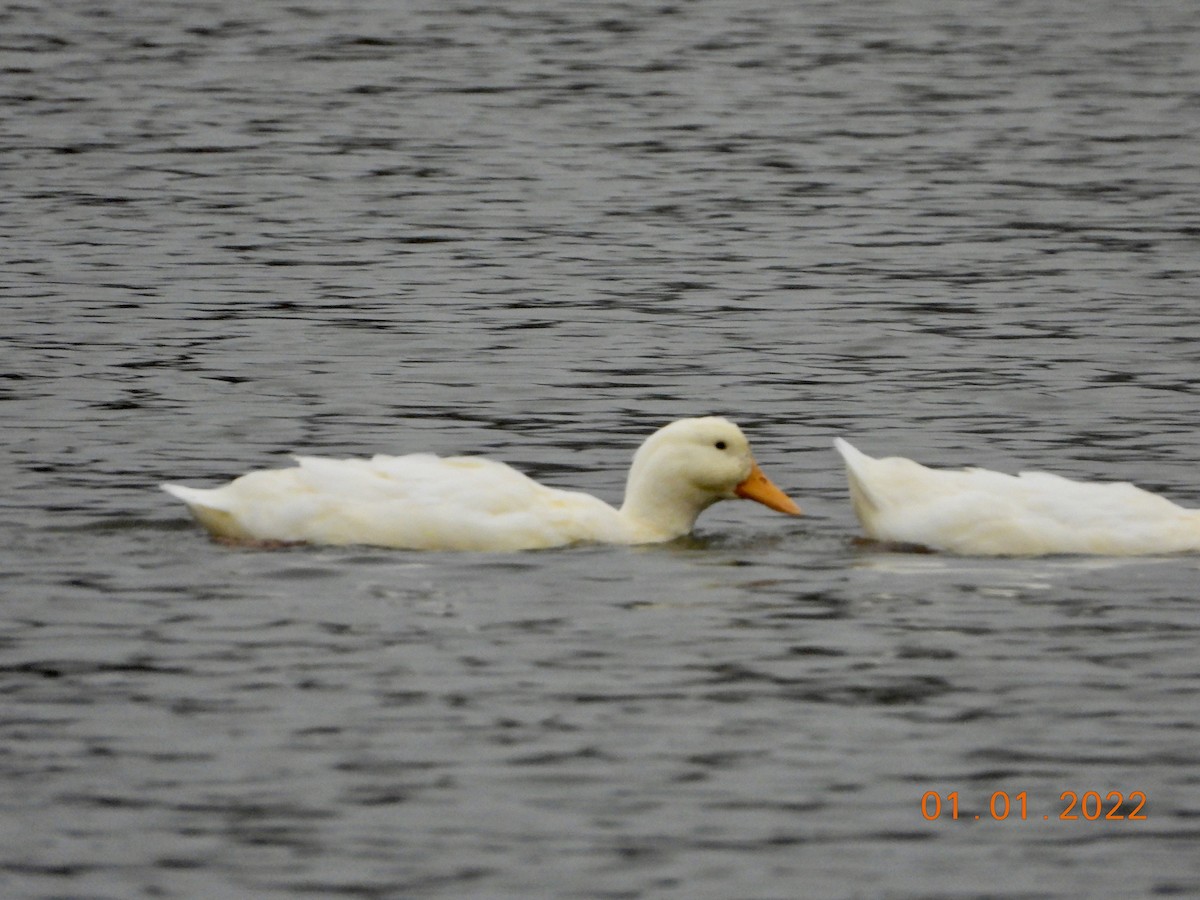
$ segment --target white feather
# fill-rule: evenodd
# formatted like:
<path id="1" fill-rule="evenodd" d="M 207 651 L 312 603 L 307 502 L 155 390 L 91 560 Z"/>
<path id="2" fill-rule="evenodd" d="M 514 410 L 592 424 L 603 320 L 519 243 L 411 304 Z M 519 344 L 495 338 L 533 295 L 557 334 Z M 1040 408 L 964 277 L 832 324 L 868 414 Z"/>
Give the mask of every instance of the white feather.
<path id="1" fill-rule="evenodd" d="M 880 541 L 919 544 L 938 550 L 970 555 L 1035 555 L 1060 554 L 1145 555 L 1200 551 L 1200 511 L 1182 508 L 1166 499 L 1126 483 L 1098 483 L 1075 481 L 1049 473 L 1023 472 L 1016 476 L 978 468 L 957 470 L 933 469 L 900 457 L 873 459 L 838 437 L 834 444 L 845 461 L 853 506 L 867 536 Z"/>

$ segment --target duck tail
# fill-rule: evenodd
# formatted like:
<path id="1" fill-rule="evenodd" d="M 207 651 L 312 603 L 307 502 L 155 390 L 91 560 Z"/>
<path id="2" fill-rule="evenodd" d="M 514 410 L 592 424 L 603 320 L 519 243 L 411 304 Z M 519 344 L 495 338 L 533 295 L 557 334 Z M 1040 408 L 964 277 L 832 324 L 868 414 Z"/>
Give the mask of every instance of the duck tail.
<path id="1" fill-rule="evenodd" d="M 184 502 L 195 519 L 214 537 L 241 540 L 254 539 L 252 535 L 242 527 L 233 514 L 213 497 L 218 494 L 218 490 L 200 489 L 172 484 L 160 484 L 161 489 Z"/>
<path id="2" fill-rule="evenodd" d="M 834 446 L 845 462 L 851 497 L 856 513 L 861 521 L 865 523 L 879 510 L 880 504 L 873 495 L 868 482 L 866 469 L 874 460 L 857 449 L 847 441 L 839 437 L 834 439 Z"/>
<path id="3" fill-rule="evenodd" d="M 165 483 L 160 485 L 161 489 L 192 507 L 199 506 L 208 506 L 212 504 L 208 498 L 212 491 L 173 484 Z"/>

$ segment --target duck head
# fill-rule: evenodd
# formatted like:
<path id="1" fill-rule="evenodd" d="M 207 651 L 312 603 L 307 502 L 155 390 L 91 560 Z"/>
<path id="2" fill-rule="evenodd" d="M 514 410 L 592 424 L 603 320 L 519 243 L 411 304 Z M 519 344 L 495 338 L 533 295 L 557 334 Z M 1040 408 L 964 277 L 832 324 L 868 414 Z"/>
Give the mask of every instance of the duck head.
<path id="1" fill-rule="evenodd" d="M 662 533 L 667 540 L 690 532 L 699 514 L 713 503 L 728 499 L 751 499 L 772 509 L 792 515 L 802 515 L 800 507 L 768 479 L 754 460 L 748 440 L 737 425 L 723 417 L 703 417 L 679 420 L 661 428 L 647 439 L 636 453 L 630 470 L 622 513 L 641 526 Z"/>

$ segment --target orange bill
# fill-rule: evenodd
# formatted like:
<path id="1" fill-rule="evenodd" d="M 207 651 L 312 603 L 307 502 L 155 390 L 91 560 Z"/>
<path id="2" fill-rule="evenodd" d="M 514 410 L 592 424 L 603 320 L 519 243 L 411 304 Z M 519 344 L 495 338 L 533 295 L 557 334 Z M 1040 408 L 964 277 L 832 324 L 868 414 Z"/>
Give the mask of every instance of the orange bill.
<path id="1" fill-rule="evenodd" d="M 755 462 L 748 477 L 735 488 L 736 495 L 742 498 L 756 501 L 774 510 L 793 515 L 801 515 L 803 510 L 779 488 L 769 480 Z"/>

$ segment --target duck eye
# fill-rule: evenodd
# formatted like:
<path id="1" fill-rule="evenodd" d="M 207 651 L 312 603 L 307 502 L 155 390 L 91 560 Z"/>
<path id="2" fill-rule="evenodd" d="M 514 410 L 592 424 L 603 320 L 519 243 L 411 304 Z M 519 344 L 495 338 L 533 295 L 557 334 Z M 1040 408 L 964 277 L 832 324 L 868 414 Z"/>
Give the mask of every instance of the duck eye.
<path id="1" fill-rule="evenodd" d="M 714 445 L 716 449 L 721 450 L 725 450 L 727 446 L 725 441 L 716 441 Z"/>

